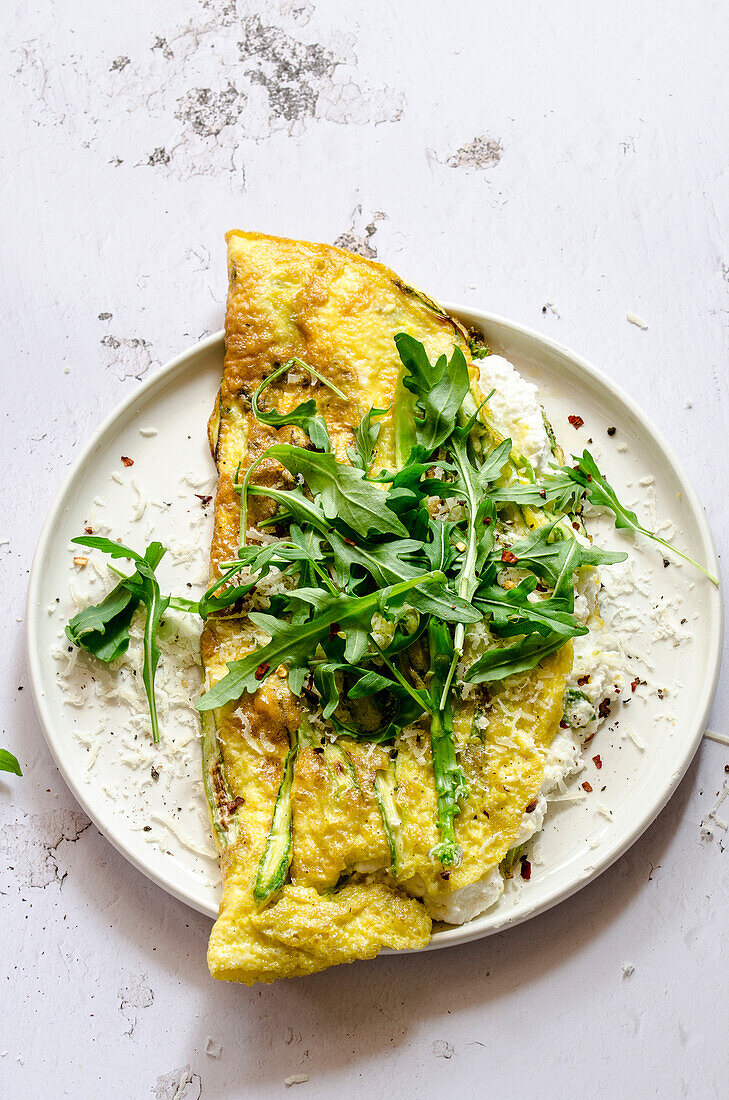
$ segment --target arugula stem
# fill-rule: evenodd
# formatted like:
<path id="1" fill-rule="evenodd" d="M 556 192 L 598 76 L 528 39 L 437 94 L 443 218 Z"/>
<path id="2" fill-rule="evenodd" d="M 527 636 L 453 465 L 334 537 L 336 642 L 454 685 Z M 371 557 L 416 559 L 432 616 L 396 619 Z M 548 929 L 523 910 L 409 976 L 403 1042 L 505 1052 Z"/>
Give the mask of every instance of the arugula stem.
<path id="1" fill-rule="evenodd" d="M 638 525 L 636 530 L 680 557 L 684 560 L 698 569 L 717 587 L 719 586 L 719 580 L 698 562 L 679 549 L 673 544 L 663 539 L 654 533 Z"/>
<path id="2" fill-rule="evenodd" d="M 242 483 L 237 482 L 241 463 L 239 462 L 233 481 L 233 490 L 240 495 L 239 544 L 239 550 L 245 548 L 246 544 L 247 522 L 248 513 L 247 500 L 248 485 L 251 475 L 266 455 L 265 450 L 249 467 Z"/>
<path id="3" fill-rule="evenodd" d="M 478 548 L 477 535 L 475 521 L 478 505 L 475 495 L 472 481 L 465 467 L 464 456 L 461 449 L 467 446 L 466 442 L 457 441 L 454 437 L 452 453 L 467 500 L 469 512 L 467 549 L 456 585 L 456 590 L 459 597 L 468 600 L 471 594 L 471 579 L 474 575 Z M 465 625 L 457 622 L 454 633 L 453 653 L 438 707 L 444 710 L 459 659 L 462 655 L 465 637 Z"/>
<path id="4" fill-rule="evenodd" d="M 404 688 L 417 704 L 425 710 L 432 712 L 432 704 L 426 701 L 423 695 L 419 694 L 390 660 L 371 634 L 367 638 L 372 644 L 380 657 L 388 668 L 393 674 L 398 683 Z"/>
<path id="5" fill-rule="evenodd" d="M 313 367 L 307 364 L 298 357 L 293 357 L 265 378 L 258 387 L 251 401 L 254 414 L 259 419 L 258 400 L 264 390 L 281 375 L 296 365 L 313 375 L 343 401 L 348 401 L 347 396 L 327 378 Z"/>

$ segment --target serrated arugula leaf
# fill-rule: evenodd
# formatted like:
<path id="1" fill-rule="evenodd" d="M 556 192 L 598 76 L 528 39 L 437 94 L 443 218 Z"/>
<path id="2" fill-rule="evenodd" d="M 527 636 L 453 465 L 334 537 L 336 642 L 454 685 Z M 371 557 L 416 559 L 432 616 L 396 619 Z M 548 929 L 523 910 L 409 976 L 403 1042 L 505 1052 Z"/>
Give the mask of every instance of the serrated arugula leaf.
<path id="1" fill-rule="evenodd" d="M 136 562 L 136 573 L 120 582 L 136 600 L 145 604 L 147 613 L 144 634 L 144 661 L 142 677 L 148 702 L 153 739 L 156 744 L 159 740 L 159 727 L 154 686 L 156 671 L 160 657 L 157 635 L 162 616 L 169 606 L 170 597 L 161 595 L 154 569 L 146 558 L 122 544 L 98 536 L 81 536 L 71 541 L 77 544 L 100 550 L 114 558 L 125 558 Z M 165 550 L 160 543 L 151 543 L 147 551 L 153 561 L 157 554 L 160 559 Z M 79 644 L 83 644 L 85 639 L 81 636 Z"/>
<path id="2" fill-rule="evenodd" d="M 340 398 L 346 401 L 346 395 L 321 374 L 298 358 L 293 358 L 275 370 L 261 382 L 252 398 L 252 406 L 254 414 L 261 423 L 277 428 L 290 424 L 297 426 L 307 433 L 315 447 L 324 452 L 331 451 L 331 444 L 325 421 L 318 413 L 316 400 L 312 397 L 287 413 L 279 413 L 277 409 L 261 410 L 258 403 L 263 391 L 280 376 L 294 367 L 298 367 L 313 374 Z"/>
<path id="3" fill-rule="evenodd" d="M 299 524 L 308 523 L 317 530 L 324 533 L 330 528 L 331 524 L 319 506 L 308 499 L 298 487 L 291 490 L 281 490 L 274 488 L 252 484 L 247 487 L 249 495 L 267 496 L 276 502 L 284 511 L 276 516 L 269 522 L 277 524 L 288 522 L 293 519 Z"/>
<path id="4" fill-rule="evenodd" d="M 490 494 L 492 500 L 496 503 L 510 503 L 520 506 L 529 506 L 537 508 L 551 507 L 553 511 L 570 516 L 574 513 L 584 496 L 582 488 L 566 473 L 560 471 L 553 476 L 546 476 L 540 480 L 526 484 L 517 482 L 493 489 Z"/>
<path id="5" fill-rule="evenodd" d="M 373 422 L 373 418 L 385 415 L 390 410 L 371 407 L 354 430 L 355 448 L 348 448 L 347 453 L 353 466 L 360 468 L 366 473 L 372 463 L 374 452 L 381 429 L 381 422 Z"/>
<path id="6" fill-rule="evenodd" d="M 470 381 L 467 362 L 460 348 L 455 344 L 450 362 L 444 354 L 432 365 L 429 360 L 423 344 L 405 333 L 397 333 L 394 338 L 400 358 L 405 369 L 403 384 L 415 397 L 415 410 L 414 425 L 417 444 L 422 457 L 429 457 L 452 433 L 465 396 L 470 390 Z"/>
<path id="7" fill-rule="evenodd" d="M 159 743 L 159 727 L 155 692 L 154 688 L 156 672 L 161 654 L 158 646 L 157 637 L 162 616 L 169 606 L 170 597 L 161 595 L 156 576 L 146 561 L 138 560 L 136 574 L 124 583 L 129 589 L 146 607 L 146 616 L 143 645 L 144 653 L 144 662 L 142 676 L 149 707 L 152 734 L 154 743 Z"/>
<path id="8" fill-rule="evenodd" d="M 493 648 L 488 650 L 470 666 L 464 677 L 465 682 L 486 683 L 501 680 L 509 676 L 531 670 L 545 658 L 560 649 L 568 641 L 563 636 L 531 634 L 511 645 L 499 648 Z"/>
<path id="9" fill-rule="evenodd" d="M 493 633 L 503 637 L 538 633 L 545 637 L 552 635 L 566 638 L 588 633 L 588 628 L 577 621 L 573 613 L 574 600 L 572 595 L 570 582 L 570 596 L 566 598 L 558 596 L 532 602 L 529 598 L 537 585 L 537 578 L 531 574 L 512 589 L 508 590 L 496 585 L 481 586 L 474 603 L 490 620 L 489 625 Z"/>
<path id="10" fill-rule="evenodd" d="M 487 486 L 500 477 L 503 467 L 508 460 L 511 448 L 511 440 L 506 439 L 489 454 L 481 465 L 475 465 L 469 452 L 469 433 L 455 430 L 449 441 L 449 448 L 468 510 L 466 549 L 456 583 L 457 595 L 470 604 L 479 582 L 479 563 L 484 561 L 493 544 L 493 522 L 495 514 L 492 502 L 486 494 Z M 453 650 L 450 670 L 444 684 L 441 705 L 445 706 L 457 664 L 463 652 L 465 630 L 461 622 L 455 627 Z"/>
<path id="11" fill-rule="evenodd" d="M 334 532 L 330 532 L 326 537 L 333 548 L 338 580 L 345 586 L 350 580 L 352 565 L 358 565 L 367 570 L 377 584 L 382 587 L 426 575 L 430 572 L 426 558 L 420 566 L 408 559 L 424 550 L 424 544 L 420 541 L 404 539 L 375 545 L 364 544 L 350 545 Z M 424 614 L 432 614 L 448 622 L 477 622 L 481 617 L 469 603 L 446 589 L 440 594 L 413 589 L 408 596 L 408 604 Z"/>
<path id="12" fill-rule="evenodd" d="M 0 749 L 0 771 L 4 771 L 13 773 L 19 776 L 23 774 L 18 760 L 12 753 L 5 749 Z"/>
<path id="13" fill-rule="evenodd" d="M 65 627 L 66 636 L 73 645 L 86 651 L 106 663 L 118 658 L 128 649 L 130 637 L 129 630 L 135 611 L 140 603 L 123 580 L 98 604 L 89 606 L 76 614 Z M 92 536 L 83 536 L 73 540 L 77 544 L 94 548 L 109 553 L 108 545 L 118 550 L 120 545 L 109 540 Z M 152 542 L 145 552 L 144 559 L 154 571 L 166 551 L 160 542 Z M 132 553 L 114 553 L 114 557 L 129 557 Z"/>
<path id="14" fill-rule="evenodd" d="M 535 529 L 528 538 L 518 541 L 509 547 L 510 554 L 515 560 L 504 561 L 497 553 L 491 560 L 503 568 L 527 568 L 547 583 L 558 596 L 573 592 L 572 578 L 575 571 L 583 567 L 613 564 L 626 560 L 627 556 L 624 552 L 605 551 L 593 546 L 584 546 L 557 527 L 559 518 Z"/>
<path id="15" fill-rule="evenodd" d="M 615 491 L 601 472 L 589 451 L 584 450 L 582 457 L 572 456 L 577 464 L 576 468 L 564 467 L 563 472 L 580 486 L 590 504 L 596 507 L 607 508 L 613 515 L 616 528 L 638 532 L 673 552 L 697 568 L 716 586 L 720 583 L 707 569 L 671 543 L 663 539 L 640 524 L 635 512 L 620 503 Z"/>
<path id="16" fill-rule="evenodd" d="M 337 461 L 332 454 L 313 452 L 281 443 L 270 448 L 265 452 L 267 457 L 276 459 L 292 473 L 303 477 L 311 490 L 320 500 L 325 515 L 329 520 L 340 519 L 355 531 L 365 536 L 371 531 L 381 534 L 407 535 L 407 530 L 388 506 L 386 494 L 375 485 L 364 479 L 363 471 Z"/>

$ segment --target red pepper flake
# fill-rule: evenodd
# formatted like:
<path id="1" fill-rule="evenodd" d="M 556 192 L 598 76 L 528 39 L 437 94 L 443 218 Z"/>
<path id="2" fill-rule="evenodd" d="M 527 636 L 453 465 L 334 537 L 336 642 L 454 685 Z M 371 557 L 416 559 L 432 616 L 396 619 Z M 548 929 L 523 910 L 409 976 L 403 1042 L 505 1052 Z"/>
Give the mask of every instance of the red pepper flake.
<path id="1" fill-rule="evenodd" d="M 256 680 L 260 681 L 264 679 L 270 668 L 270 664 L 268 662 L 264 662 L 259 665 L 254 674 Z"/>
<path id="2" fill-rule="evenodd" d="M 582 789 L 588 793 L 592 793 L 593 789 L 591 785 L 588 781 L 586 781 L 582 783 Z"/>
<path id="3" fill-rule="evenodd" d="M 125 467 L 130 467 L 134 464 L 134 460 L 127 456 L 121 455 L 121 461 Z"/>
<path id="4" fill-rule="evenodd" d="M 330 640 L 334 639 L 340 631 L 340 624 L 336 622 L 331 624 L 330 629 Z"/>
<path id="5" fill-rule="evenodd" d="M 610 715 L 611 707 L 611 703 L 609 699 L 603 699 L 599 705 L 598 710 L 598 714 L 601 719 L 605 719 Z"/>
<path id="6" fill-rule="evenodd" d="M 567 729 L 568 727 L 568 723 L 563 719 L 561 719 L 559 723 L 559 727 L 563 729 Z"/>
<path id="7" fill-rule="evenodd" d="M 90 526 L 86 526 L 84 529 L 86 534 L 91 535 L 93 534 L 93 528 Z"/>
<path id="8" fill-rule="evenodd" d="M 511 550 L 503 549 L 501 556 L 501 561 L 510 564 L 515 564 L 518 562 L 518 558 Z"/>
<path id="9" fill-rule="evenodd" d="M 241 796 L 237 796 L 234 800 L 227 802 L 227 809 L 229 813 L 233 813 L 240 806 L 244 805 L 244 798 Z"/>
<path id="10" fill-rule="evenodd" d="M 546 499 L 547 494 L 545 489 L 540 489 L 539 491 L 539 495 L 542 499 Z"/>
<path id="11" fill-rule="evenodd" d="M 580 529 L 580 524 L 579 522 L 575 520 L 576 521 L 572 521 L 572 525 L 575 530 L 579 531 Z"/>
<path id="12" fill-rule="evenodd" d="M 590 681 L 590 674 L 585 675 L 578 678 L 577 682 L 579 686 L 583 686 Z"/>
<path id="13" fill-rule="evenodd" d="M 531 864 L 529 860 L 525 857 L 521 857 L 521 866 L 520 870 L 521 876 L 525 881 L 529 881 L 531 877 Z"/>
<path id="14" fill-rule="evenodd" d="M 600 754 L 593 756 L 593 762 L 598 770 L 602 768 L 602 762 Z"/>
<path id="15" fill-rule="evenodd" d="M 212 499 L 212 495 L 210 495 L 195 493 L 194 495 L 199 498 L 203 506 L 207 506 Z"/>
<path id="16" fill-rule="evenodd" d="M 525 811 L 527 813 L 532 813 L 536 809 L 537 803 L 537 798 L 535 798 L 526 806 Z"/>
<path id="17" fill-rule="evenodd" d="M 491 523 L 491 518 L 489 517 L 484 517 L 483 522 L 484 525 L 489 526 Z"/>
<path id="18" fill-rule="evenodd" d="M 578 415 L 575 414 L 567 416 L 570 423 L 576 430 L 582 427 L 584 423 L 583 418 Z"/>
<path id="19" fill-rule="evenodd" d="M 616 433 L 616 428 L 613 426 L 609 427 L 608 426 L 607 432 L 608 436 L 613 437 Z"/>
<path id="20" fill-rule="evenodd" d="M 637 676 L 631 683 L 631 692 L 634 693 L 639 685 L 642 683 L 641 679 Z"/>
<path id="21" fill-rule="evenodd" d="M 355 548 L 356 544 L 353 540 L 352 540 L 347 537 L 343 536 L 343 540 L 347 546 L 348 545 Z"/>

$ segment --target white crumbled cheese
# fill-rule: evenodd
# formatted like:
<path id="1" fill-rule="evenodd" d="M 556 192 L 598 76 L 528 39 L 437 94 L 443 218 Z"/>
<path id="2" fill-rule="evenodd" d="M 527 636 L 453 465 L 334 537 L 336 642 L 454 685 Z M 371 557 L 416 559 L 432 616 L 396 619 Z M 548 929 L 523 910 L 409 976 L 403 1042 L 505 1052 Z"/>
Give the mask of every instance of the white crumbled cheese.
<path id="1" fill-rule="evenodd" d="M 648 324 L 635 314 L 629 311 L 626 315 L 627 320 L 632 324 L 644 331 L 648 329 Z"/>
<path id="2" fill-rule="evenodd" d="M 430 897 L 426 894 L 422 900 L 431 918 L 456 925 L 466 923 L 496 903 L 504 890 L 504 880 L 497 864 L 486 871 L 482 878 L 449 894 L 445 894 L 437 897 Z"/>
<path id="3" fill-rule="evenodd" d="M 531 463 L 538 473 L 544 472 L 552 456 L 551 446 L 547 433 L 537 387 L 524 379 L 507 359 L 496 355 L 490 355 L 479 361 L 479 384 L 485 395 L 494 390 L 488 406 L 495 423 L 501 433 L 512 440 L 513 448 Z"/>
<path id="4" fill-rule="evenodd" d="M 146 510 L 148 502 L 148 498 L 139 485 L 135 478 L 131 481 L 131 486 L 136 498 L 132 508 L 132 521 L 137 522 L 141 520 Z"/>

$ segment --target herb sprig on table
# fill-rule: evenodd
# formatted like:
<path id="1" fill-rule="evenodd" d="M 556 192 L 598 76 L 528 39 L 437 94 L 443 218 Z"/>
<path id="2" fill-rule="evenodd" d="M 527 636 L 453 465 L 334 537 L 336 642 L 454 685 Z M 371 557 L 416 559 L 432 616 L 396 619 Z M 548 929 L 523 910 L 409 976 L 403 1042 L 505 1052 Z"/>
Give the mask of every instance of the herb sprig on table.
<path id="1" fill-rule="evenodd" d="M 154 541 L 142 555 L 111 540 L 85 536 L 73 541 L 131 561 L 135 567 L 102 602 L 77 614 L 66 627 L 69 640 L 107 663 L 128 649 L 130 623 L 139 606 L 146 608 L 143 675 L 154 741 L 159 738 L 154 688 L 159 652 L 156 635 L 167 607 L 206 617 L 221 612 L 244 614 L 246 598 L 264 576 L 277 569 L 286 579 L 284 590 L 270 598 L 269 611 L 249 611 L 247 618 L 270 639 L 227 667 L 229 671 L 197 703 L 201 711 L 214 710 L 256 691 L 275 671 L 287 677 L 290 690 L 320 712 L 332 739 L 341 736 L 372 743 L 394 743 L 406 727 L 424 717 L 429 724 L 440 839 L 431 856 L 447 866 L 461 860 L 453 825 L 469 792 L 452 730 L 453 688 L 458 682 L 488 683 L 530 670 L 571 638 L 587 632 L 574 611 L 574 574 L 582 568 L 622 561 L 627 554 L 599 550 L 583 536 L 578 516 L 584 502 L 612 511 L 616 525 L 668 544 L 641 526 L 633 512 L 623 506 L 588 452 L 537 480 L 507 439 L 498 438 L 472 395 L 467 361 L 459 348 L 431 363 L 422 344 L 403 332 L 394 337 L 402 363 L 405 394 L 393 411 L 395 469 L 376 469 L 380 424 L 389 411 L 371 407 L 354 430 L 347 463 L 338 460 L 314 398 L 285 413 L 260 410 L 263 391 L 291 368 L 311 369 L 297 359 L 278 368 L 261 383 L 252 402 L 254 415 L 273 428 L 291 424 L 309 436 L 313 449 L 279 442 L 263 452 L 297 479 L 293 490 L 257 484 L 254 477 L 260 457 L 232 484 L 240 497 L 240 547 L 197 603 L 162 595 L 154 572 L 166 550 Z M 248 500 L 268 497 L 277 511 L 267 523 L 288 533 L 267 545 L 248 544 Z M 479 655 L 470 655 L 468 636 L 478 627 Z M 363 713 L 360 701 L 368 699 L 381 719 L 373 723 L 371 705 Z M 342 399 L 343 393 L 317 373 L 319 380 Z"/>

